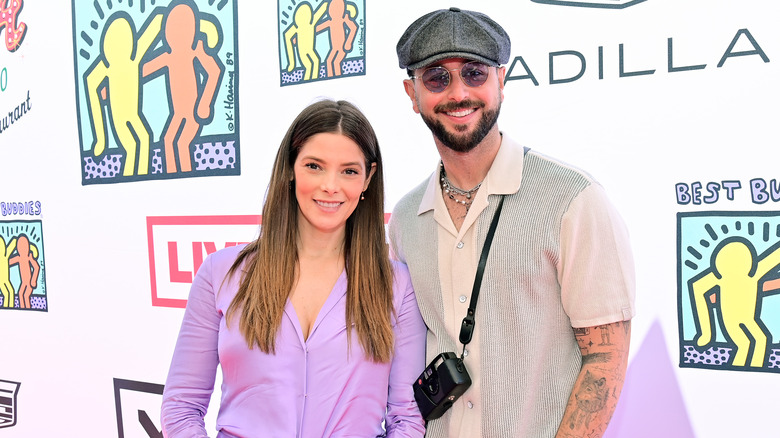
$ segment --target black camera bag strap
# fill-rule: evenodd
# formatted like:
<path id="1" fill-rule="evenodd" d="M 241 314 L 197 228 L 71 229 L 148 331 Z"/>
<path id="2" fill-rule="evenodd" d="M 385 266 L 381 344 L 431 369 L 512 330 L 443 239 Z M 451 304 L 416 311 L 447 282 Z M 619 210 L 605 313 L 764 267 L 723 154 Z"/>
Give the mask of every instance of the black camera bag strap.
<path id="1" fill-rule="evenodd" d="M 497 208 L 490 225 L 482 251 L 479 262 L 472 291 L 472 296 L 466 317 L 463 319 L 461 329 L 459 336 L 459 341 L 463 344 L 465 353 L 465 347 L 472 339 L 475 323 L 475 312 L 481 284 L 488 254 L 495 232 L 504 201 L 503 194 L 500 198 Z M 462 353 L 461 359 L 464 357 Z"/>

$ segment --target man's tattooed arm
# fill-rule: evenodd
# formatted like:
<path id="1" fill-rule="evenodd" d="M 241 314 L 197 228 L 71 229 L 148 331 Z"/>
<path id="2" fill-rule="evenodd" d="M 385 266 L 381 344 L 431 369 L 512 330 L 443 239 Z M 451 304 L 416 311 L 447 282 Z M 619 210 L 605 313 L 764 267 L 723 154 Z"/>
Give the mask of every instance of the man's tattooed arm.
<path id="1" fill-rule="evenodd" d="M 582 353 L 582 367 L 573 388 L 561 423 L 556 438 L 601 438 L 616 407 L 624 381 L 630 342 L 630 321 L 623 321 L 604 325 L 584 328 L 574 328 L 575 335 Z"/>

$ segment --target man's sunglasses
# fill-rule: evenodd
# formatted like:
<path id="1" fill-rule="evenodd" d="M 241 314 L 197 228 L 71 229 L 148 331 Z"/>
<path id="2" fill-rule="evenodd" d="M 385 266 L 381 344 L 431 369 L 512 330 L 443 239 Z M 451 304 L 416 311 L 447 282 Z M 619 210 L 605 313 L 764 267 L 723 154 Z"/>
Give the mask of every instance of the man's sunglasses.
<path id="1" fill-rule="evenodd" d="M 420 76 L 411 76 L 412 79 L 419 78 L 427 89 L 433 93 L 438 93 L 442 92 L 449 86 L 451 78 L 450 72 L 455 71 L 459 71 L 464 84 L 470 87 L 478 87 L 484 84 L 488 78 L 489 70 L 489 66 L 480 62 L 473 61 L 464 64 L 458 69 L 449 70 L 441 66 L 437 66 L 426 69 Z"/>

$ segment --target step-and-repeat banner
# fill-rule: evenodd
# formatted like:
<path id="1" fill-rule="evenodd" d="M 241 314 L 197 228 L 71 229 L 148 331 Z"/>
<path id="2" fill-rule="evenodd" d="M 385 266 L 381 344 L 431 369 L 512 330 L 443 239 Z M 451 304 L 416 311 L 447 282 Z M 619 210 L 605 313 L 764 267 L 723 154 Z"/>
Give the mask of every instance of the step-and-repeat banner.
<path id="1" fill-rule="evenodd" d="M 405 72 L 398 68 L 394 45 L 407 25 L 427 11 L 454 6 L 483 11 L 504 25 L 513 42 L 499 127 L 524 145 L 585 169 L 604 185 L 630 229 L 637 270 L 637 305 L 626 384 L 615 416 L 606 434 L 611 437 L 776 436 L 780 369 L 780 89 L 780 5 L 769 1 L 641 0 L 485 0 L 474 6 L 441 1 L 297 0 L 255 1 L 235 0 L 0 0 L 0 269 L 0 437 L 87 436 L 160 437 L 159 409 L 168 367 L 193 275 L 209 253 L 254 239 L 262 222 L 259 214 L 275 153 L 289 123 L 303 107 L 322 97 L 350 100 L 364 111 L 378 133 L 386 167 L 387 213 L 405 193 L 434 171 L 438 159 L 431 137 L 402 88 Z M 206 421 L 212 431 L 219 398 L 218 384 Z"/>

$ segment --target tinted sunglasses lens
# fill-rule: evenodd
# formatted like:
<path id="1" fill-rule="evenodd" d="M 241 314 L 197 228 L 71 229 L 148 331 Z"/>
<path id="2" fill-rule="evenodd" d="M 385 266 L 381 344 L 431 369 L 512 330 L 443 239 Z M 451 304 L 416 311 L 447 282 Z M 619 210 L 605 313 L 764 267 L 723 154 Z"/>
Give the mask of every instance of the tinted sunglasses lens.
<path id="1" fill-rule="evenodd" d="M 471 63 L 464 64 L 460 71 L 460 74 L 465 84 L 471 87 L 478 87 L 484 84 L 488 78 L 489 68 L 487 65 L 476 62 L 469 62 Z"/>
<path id="2" fill-rule="evenodd" d="M 424 71 L 422 75 L 422 80 L 425 87 L 430 91 L 434 93 L 438 93 L 444 91 L 449 84 L 450 78 L 449 72 L 444 67 L 434 67 Z"/>

